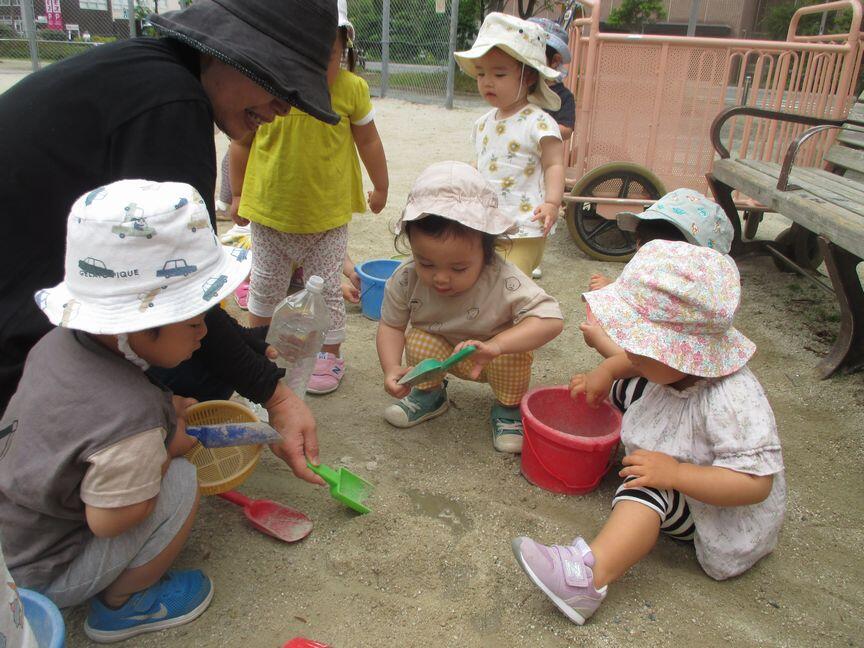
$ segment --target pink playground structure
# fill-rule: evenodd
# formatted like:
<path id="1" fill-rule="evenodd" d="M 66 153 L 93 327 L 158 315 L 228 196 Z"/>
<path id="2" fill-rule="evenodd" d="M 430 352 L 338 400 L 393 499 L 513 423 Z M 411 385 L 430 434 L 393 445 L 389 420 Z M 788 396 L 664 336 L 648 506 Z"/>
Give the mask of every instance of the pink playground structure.
<path id="1" fill-rule="evenodd" d="M 709 136 L 711 122 L 721 110 L 737 104 L 843 120 L 854 103 L 862 56 L 861 1 L 843 0 L 803 7 L 794 14 L 785 41 L 771 41 L 608 33 L 599 32 L 599 0 L 580 0 L 584 13 L 570 22 L 570 47 L 573 58 L 566 83 L 576 97 L 577 124 L 566 153 L 568 189 L 566 219 L 572 238 L 583 251 L 600 260 L 627 260 L 635 249 L 635 239 L 617 228 L 613 219 L 618 211 L 638 210 L 669 190 L 686 186 L 709 194 L 705 177 L 715 157 Z M 789 143 L 806 127 L 798 124 L 767 125 L 746 117 L 732 118 L 723 140 L 730 151 L 749 151 L 749 158 L 779 162 Z M 848 33 L 815 36 L 797 35 L 802 16 L 851 9 L 852 19 Z M 832 144 L 834 134 L 812 139 L 798 158 L 798 166 L 821 165 L 822 153 Z M 749 234 L 753 234 L 765 208 L 742 197 L 736 205 L 744 210 Z"/>

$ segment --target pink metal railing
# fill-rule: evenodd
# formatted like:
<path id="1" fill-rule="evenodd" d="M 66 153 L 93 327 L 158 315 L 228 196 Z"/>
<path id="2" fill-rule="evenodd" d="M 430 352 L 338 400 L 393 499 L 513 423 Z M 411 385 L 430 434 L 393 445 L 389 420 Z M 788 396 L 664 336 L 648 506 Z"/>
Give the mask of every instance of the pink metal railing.
<path id="1" fill-rule="evenodd" d="M 860 31 L 862 8 L 859 0 L 842 0 L 798 9 L 791 22 L 786 41 L 771 41 L 601 33 L 599 29 L 599 0 L 583 0 L 585 16 L 573 21 L 570 43 L 573 60 L 566 82 L 577 98 L 577 122 L 567 155 L 570 177 L 579 178 L 601 164 L 619 160 L 639 163 L 655 173 L 669 189 L 684 186 L 707 192 L 704 174 L 710 170 L 714 155 L 708 136 L 712 119 L 728 105 L 741 104 L 831 118 L 844 118 L 851 107 L 861 64 L 864 35 Z M 726 140 L 732 154 L 778 163 L 786 147 L 805 127 L 748 118 L 731 119 Z M 803 15 L 846 9 L 852 10 L 852 26 L 847 34 L 816 36 L 795 35 Z M 821 165 L 822 154 L 834 135 L 816 138 L 800 154 L 798 165 Z"/>

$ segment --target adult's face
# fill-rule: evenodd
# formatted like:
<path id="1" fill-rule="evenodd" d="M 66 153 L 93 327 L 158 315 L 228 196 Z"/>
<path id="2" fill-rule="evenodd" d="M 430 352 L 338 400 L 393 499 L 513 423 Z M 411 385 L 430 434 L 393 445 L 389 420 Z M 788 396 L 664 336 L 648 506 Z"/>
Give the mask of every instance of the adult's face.
<path id="1" fill-rule="evenodd" d="M 287 114 L 290 110 L 290 104 L 275 97 L 235 68 L 205 55 L 202 59 L 201 82 L 213 106 L 216 125 L 232 139 L 239 138 L 257 129 L 260 124 L 272 122 L 275 117 Z"/>

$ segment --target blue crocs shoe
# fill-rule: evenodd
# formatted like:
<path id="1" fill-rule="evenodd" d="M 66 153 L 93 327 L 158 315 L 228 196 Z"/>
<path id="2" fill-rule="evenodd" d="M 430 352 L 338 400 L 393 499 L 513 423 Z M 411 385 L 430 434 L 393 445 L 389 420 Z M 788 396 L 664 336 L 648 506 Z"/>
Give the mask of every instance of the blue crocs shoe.
<path id="1" fill-rule="evenodd" d="M 209 605 L 213 596 L 213 584 L 200 570 L 170 571 L 157 583 L 146 590 L 135 594 L 121 607 L 115 610 L 107 607 L 95 596 L 90 602 L 90 611 L 84 626 L 85 634 L 96 643 L 110 643 L 120 641 L 145 633 L 157 631 L 191 622 L 203 613 Z"/>

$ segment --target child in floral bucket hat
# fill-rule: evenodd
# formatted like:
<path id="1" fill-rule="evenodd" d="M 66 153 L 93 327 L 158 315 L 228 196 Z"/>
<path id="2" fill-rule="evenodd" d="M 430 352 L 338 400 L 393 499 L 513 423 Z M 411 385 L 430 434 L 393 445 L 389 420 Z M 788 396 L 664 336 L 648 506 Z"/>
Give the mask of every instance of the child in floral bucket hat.
<path id="1" fill-rule="evenodd" d="M 607 595 L 607 586 L 650 552 L 661 533 L 694 545 L 698 561 L 708 575 L 719 580 L 742 574 L 775 548 L 785 512 L 785 482 L 781 447 L 772 410 L 758 381 L 746 366 L 756 347 L 732 326 L 740 297 L 739 275 L 731 258 L 719 252 L 687 243 L 655 240 L 640 249 L 615 283 L 601 290 L 583 294 L 599 323 L 625 354 L 604 360 L 595 370 L 574 376 L 571 386 L 574 397 L 586 397 L 590 405 L 610 392 L 614 379 L 638 374 L 650 380 L 623 416 L 621 435 L 626 454 L 619 475 L 625 479 L 614 496 L 609 520 L 590 544 L 578 536 L 571 545 L 545 546 L 525 537 L 513 540 L 513 551 L 526 574 L 572 621 L 581 624 L 594 613 Z"/>
<path id="2" fill-rule="evenodd" d="M 499 208 L 518 228 L 511 236 L 511 245 L 506 249 L 505 257 L 529 276 L 539 267 L 547 237 L 554 229 L 564 192 L 564 149 L 558 125 L 544 110 L 559 110 L 560 100 L 547 83 L 557 80 L 560 75 L 546 63 L 547 34 L 540 25 L 494 11 L 486 17 L 471 50 L 453 53 L 463 72 L 477 80 L 478 91 L 492 109 L 475 122 L 472 134 L 476 167 L 494 187 L 499 199 Z"/>
<path id="3" fill-rule="evenodd" d="M 491 412 L 492 441 L 496 451 L 521 453 L 523 434 L 519 404 L 530 383 L 534 351 L 555 338 L 564 328 L 559 304 L 514 265 L 502 259 L 495 251 L 499 240 L 513 225 L 497 207 L 499 201 L 492 187 L 476 169 L 464 163 L 448 161 L 430 165 L 416 180 L 395 231 L 410 247 L 412 258 L 400 266 L 386 283 L 376 344 L 384 376 L 384 389 L 400 401 L 387 407 L 383 416 L 392 425 L 406 429 L 442 414 L 450 407 L 442 375 L 411 388 L 398 380 L 424 359 L 444 360 L 471 344 L 477 351 L 451 369 L 453 375 L 468 380 L 488 383 L 496 399 Z M 408 367 L 402 364 L 403 350 Z"/>
<path id="4" fill-rule="evenodd" d="M 617 224 L 621 230 L 635 234 L 637 249 L 652 240 L 683 241 L 717 250 L 726 254 L 730 251 L 734 235 L 733 227 L 720 206 L 700 193 L 689 188 L 680 188 L 666 194 L 640 213 L 622 212 L 617 215 Z M 586 343 L 606 358 L 621 352 L 621 348 L 614 344 L 590 316 L 580 326 Z M 611 279 L 600 273 L 594 273 L 589 280 L 589 290 L 597 290 L 612 283 Z M 634 383 L 629 389 L 638 388 Z"/>
<path id="5" fill-rule="evenodd" d="M 20 586 L 41 591 L 62 608 L 91 601 L 84 632 L 96 642 L 111 642 L 192 621 L 205 611 L 213 596 L 213 584 L 200 570 L 167 571 L 191 531 L 198 502 L 196 469 L 182 457 L 195 441 L 185 433 L 184 411 L 194 400 L 176 397 L 144 373 L 150 365 L 170 368 L 192 356 L 207 331 L 203 316 L 236 288 L 249 271 L 248 250 L 223 248 L 215 238 L 202 197 L 188 184 L 124 180 L 94 190 L 77 199 L 68 218 L 64 282 L 36 293 L 37 303 L 55 327 L 30 350 L 18 388 L 0 419 L 0 529 L 10 570 Z"/>

